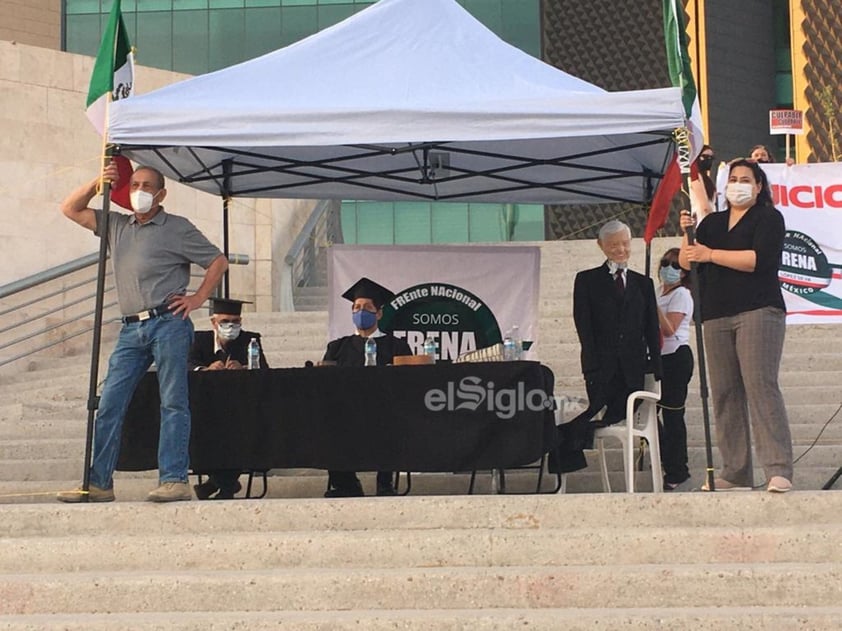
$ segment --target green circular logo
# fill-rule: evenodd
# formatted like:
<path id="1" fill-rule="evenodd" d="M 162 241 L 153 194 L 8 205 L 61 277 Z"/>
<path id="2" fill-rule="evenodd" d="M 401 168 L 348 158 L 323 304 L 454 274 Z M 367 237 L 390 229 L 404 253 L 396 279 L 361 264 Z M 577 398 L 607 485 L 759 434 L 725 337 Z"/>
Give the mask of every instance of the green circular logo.
<path id="1" fill-rule="evenodd" d="M 383 316 L 379 322 L 380 329 L 405 339 L 412 350 L 418 354 L 422 353 L 425 339 L 430 335 L 437 343 L 437 360 L 454 360 L 461 354 L 501 342 L 502 338 L 499 326 L 493 313 L 481 299 L 465 289 L 446 283 L 426 283 L 410 287 L 399 292 L 396 297 L 383 307 Z"/>
<path id="2" fill-rule="evenodd" d="M 801 296 L 807 296 L 828 287 L 832 279 L 832 269 L 828 262 L 827 257 L 813 239 L 807 235 L 800 232 L 787 231 L 785 237 L 779 272 L 779 279 L 783 288 L 791 293 Z"/>

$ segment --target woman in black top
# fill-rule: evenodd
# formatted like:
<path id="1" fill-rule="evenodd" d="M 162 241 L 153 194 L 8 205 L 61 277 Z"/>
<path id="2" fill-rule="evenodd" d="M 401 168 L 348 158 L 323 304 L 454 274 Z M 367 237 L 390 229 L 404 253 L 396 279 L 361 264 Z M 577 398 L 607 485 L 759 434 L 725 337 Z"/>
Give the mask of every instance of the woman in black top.
<path id="1" fill-rule="evenodd" d="M 687 270 L 693 261 L 699 264 L 700 312 L 704 327 L 704 341 L 707 353 L 718 446 L 723 461 L 722 472 L 715 482 L 716 490 L 751 488 L 754 482 L 750 440 L 753 434 L 756 453 L 764 470 L 768 491 L 785 492 L 790 490 L 793 470 L 791 436 L 785 407 L 778 383 L 778 376 L 785 332 L 785 307 L 778 279 L 778 272 L 785 232 L 783 216 L 773 205 L 765 173 L 756 162 L 741 159 L 730 163 L 726 197 L 729 205 L 725 212 L 711 214 L 699 224 L 694 245 L 689 245 L 685 234 L 679 259 L 681 266 Z M 693 220 L 686 211 L 681 218 L 682 230 L 694 224 Z"/>

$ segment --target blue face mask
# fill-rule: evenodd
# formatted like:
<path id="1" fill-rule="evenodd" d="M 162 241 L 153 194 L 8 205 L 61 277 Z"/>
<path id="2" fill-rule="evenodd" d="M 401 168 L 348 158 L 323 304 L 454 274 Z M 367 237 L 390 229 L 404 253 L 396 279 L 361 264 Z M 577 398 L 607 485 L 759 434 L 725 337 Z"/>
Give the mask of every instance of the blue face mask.
<path id="1" fill-rule="evenodd" d="M 674 268 L 670 266 L 666 267 L 662 267 L 659 272 L 659 275 L 662 282 L 667 285 L 671 285 L 680 282 L 681 278 L 681 271 Z"/>
<path id="2" fill-rule="evenodd" d="M 359 330 L 367 330 L 373 327 L 377 322 L 377 314 L 363 309 L 362 310 L 352 313 L 352 319 L 355 327 Z"/>

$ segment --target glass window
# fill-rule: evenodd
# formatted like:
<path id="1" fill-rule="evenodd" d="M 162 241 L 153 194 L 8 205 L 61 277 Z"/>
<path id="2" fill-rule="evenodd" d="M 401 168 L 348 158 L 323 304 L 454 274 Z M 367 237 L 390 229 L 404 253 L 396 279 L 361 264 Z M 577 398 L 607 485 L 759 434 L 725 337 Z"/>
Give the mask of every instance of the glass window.
<path id="1" fill-rule="evenodd" d="M 171 11 L 173 7 L 173 3 L 172 0 L 136 0 L 136 9 L 138 12 L 155 11 Z M 121 2 L 121 10 L 125 12 L 129 7 L 123 7 Z"/>
<path id="2" fill-rule="evenodd" d="M 431 204 L 432 243 L 464 243 L 469 241 L 469 226 L 468 203 L 446 203 L 442 202 Z"/>
<path id="3" fill-rule="evenodd" d="M 69 15 L 92 13 L 100 14 L 102 9 L 100 0 L 67 0 L 66 5 L 66 13 Z"/>
<path id="4" fill-rule="evenodd" d="M 348 244 L 355 244 L 358 242 L 357 237 L 357 203 L 353 201 L 343 201 L 341 205 L 340 216 L 343 243 Z"/>
<path id="5" fill-rule="evenodd" d="M 245 37 L 243 47 L 244 58 L 252 59 L 281 47 L 281 10 L 279 6 L 274 8 L 266 8 L 252 9 L 245 11 Z"/>
<path id="6" fill-rule="evenodd" d="M 199 10 L 206 11 L 208 7 L 208 3 L 207 0 L 178 0 L 174 5 L 173 10 L 178 11 Z M 123 6 L 125 8 L 125 2 Z"/>
<path id="7" fill-rule="evenodd" d="M 231 65 L 238 60 L 243 60 L 245 33 L 244 9 L 216 9 L 209 11 L 209 27 L 211 35 L 209 51 L 209 70 L 214 71 Z"/>
<path id="8" fill-rule="evenodd" d="M 395 244 L 426 244 L 431 243 L 431 215 L 430 204 L 425 202 L 404 202 L 395 204 Z"/>
<path id="9" fill-rule="evenodd" d="M 172 61 L 173 69 L 190 74 L 202 74 L 209 71 L 209 44 L 208 11 L 193 10 L 191 11 L 178 11 L 173 13 L 173 31 L 178 34 L 173 41 L 173 50 Z"/>
<path id="10" fill-rule="evenodd" d="M 285 7 L 282 14 L 281 33 L 281 46 L 285 46 L 300 40 L 318 31 L 318 8 L 315 6 L 300 6 L 298 7 Z"/>
<path id="11" fill-rule="evenodd" d="M 518 209 L 518 220 L 515 227 L 514 236 L 514 241 L 541 241 L 545 239 L 545 225 L 544 206 L 533 204 L 521 204 Z"/>
<path id="12" fill-rule="evenodd" d="M 387 202 L 366 202 L 357 204 L 357 231 L 358 243 L 373 244 L 394 244 L 394 204 Z"/>
<path id="13" fill-rule="evenodd" d="M 95 14 L 75 15 L 67 18 L 66 34 L 67 50 L 69 51 L 94 57 L 97 54 L 101 37 L 102 28 L 100 24 L 100 13 Z"/>
<path id="14" fill-rule="evenodd" d="M 504 240 L 503 217 L 503 205 L 499 204 L 493 204 L 471 203 L 469 206 L 469 242 L 496 242 Z"/>
<path id="15" fill-rule="evenodd" d="M 344 20 L 363 8 L 358 5 L 356 6 L 346 0 L 335 4 L 325 4 L 323 0 L 318 9 L 318 26 L 320 31 Z"/>
<path id="16" fill-rule="evenodd" d="M 135 32 L 134 37 L 130 35 L 132 43 L 136 48 L 136 63 L 143 65 L 166 69 L 172 69 L 172 21 L 173 13 L 169 11 L 151 11 L 140 14 L 141 18 L 137 20 L 137 14 L 123 15 L 129 33 Z"/>

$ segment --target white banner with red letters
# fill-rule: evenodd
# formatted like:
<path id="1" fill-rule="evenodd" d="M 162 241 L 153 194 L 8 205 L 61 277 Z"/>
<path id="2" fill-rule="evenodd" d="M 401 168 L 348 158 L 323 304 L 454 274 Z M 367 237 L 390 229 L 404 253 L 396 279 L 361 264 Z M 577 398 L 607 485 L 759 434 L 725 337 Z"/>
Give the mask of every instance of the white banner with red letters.
<path id="1" fill-rule="evenodd" d="M 842 163 L 815 163 L 803 165 L 762 164 L 771 186 L 775 206 L 783 213 L 786 225 L 786 234 L 779 275 L 786 303 L 788 324 L 821 323 L 842 323 Z M 720 208 L 724 208 L 723 201 L 728 172 L 726 167 L 719 170 L 717 181 Z"/>

